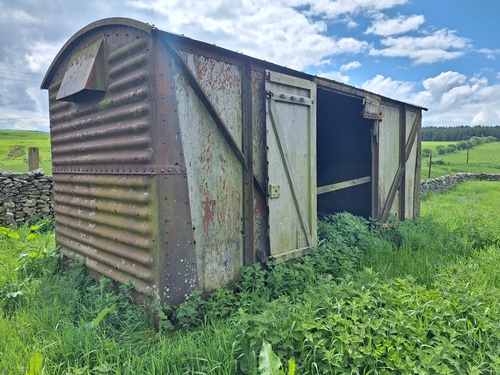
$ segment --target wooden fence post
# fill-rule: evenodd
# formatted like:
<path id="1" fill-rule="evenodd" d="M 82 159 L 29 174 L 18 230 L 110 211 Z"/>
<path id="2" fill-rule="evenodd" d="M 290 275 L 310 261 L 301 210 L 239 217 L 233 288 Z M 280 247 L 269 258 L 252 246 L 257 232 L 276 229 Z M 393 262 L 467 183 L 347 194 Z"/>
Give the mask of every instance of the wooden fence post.
<path id="1" fill-rule="evenodd" d="M 28 152 L 28 159 L 29 171 L 35 170 L 39 168 L 39 148 L 37 147 L 29 147 Z"/>

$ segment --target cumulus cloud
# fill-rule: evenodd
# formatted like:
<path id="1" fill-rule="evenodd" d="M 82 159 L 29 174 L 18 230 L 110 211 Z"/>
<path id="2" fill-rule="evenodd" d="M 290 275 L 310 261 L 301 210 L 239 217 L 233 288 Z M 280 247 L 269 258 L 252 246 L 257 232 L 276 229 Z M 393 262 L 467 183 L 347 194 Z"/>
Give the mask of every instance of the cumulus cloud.
<path id="1" fill-rule="evenodd" d="M 465 54 L 471 47 L 469 39 L 457 36 L 455 31 L 451 31 L 446 29 L 441 29 L 424 36 L 410 37 L 412 36 L 390 37 L 382 40 L 380 43 L 388 48 L 380 49 L 372 48 L 369 53 L 374 56 L 397 57 L 407 57 L 413 60 L 415 64 L 427 64 L 454 59 Z"/>
<path id="2" fill-rule="evenodd" d="M 500 56 L 500 49 L 495 49 L 495 50 L 484 48 L 480 49 L 479 48 L 478 52 L 484 54 L 489 59 L 495 59 L 499 54 Z"/>
<path id="3" fill-rule="evenodd" d="M 468 78 L 464 75 L 456 72 L 447 71 L 442 73 L 435 77 L 424 80 L 422 84 L 425 90 L 416 94 L 415 98 L 431 109 L 428 116 L 431 121 L 438 125 L 458 125 L 462 124 L 479 125 L 491 125 L 500 124 L 500 84 L 490 84 L 488 80 L 484 77 L 476 77 Z"/>
<path id="4" fill-rule="evenodd" d="M 361 87 L 366 90 L 399 100 L 404 101 L 408 101 L 410 98 L 410 94 L 416 84 L 409 82 L 394 80 L 389 77 L 385 77 L 381 75 L 376 75 L 375 77 L 369 80 L 364 82 Z"/>
<path id="5" fill-rule="evenodd" d="M 341 66 L 340 69 L 340 71 L 346 71 L 359 68 L 361 65 L 362 64 L 358 61 L 354 61 L 350 62 Z"/>
<path id="6" fill-rule="evenodd" d="M 398 17 L 390 19 L 384 16 L 380 17 L 374 21 L 372 25 L 367 29 L 365 33 L 379 35 L 383 36 L 387 36 L 405 33 L 409 31 L 416 30 L 425 22 L 425 17 L 422 15 L 413 15 L 408 17 L 400 15 Z"/>
<path id="7" fill-rule="evenodd" d="M 305 2 L 310 5 L 311 13 L 315 15 L 320 15 L 329 18 L 336 18 L 342 15 L 349 14 L 370 13 L 392 8 L 398 5 L 402 5 L 408 2 L 410 0 L 359 0 L 355 1 L 349 0 L 317 0 L 313 2 Z"/>
<path id="8" fill-rule="evenodd" d="M 320 76 L 326 78 L 334 80 L 338 82 L 347 83 L 349 82 L 350 78 L 351 77 L 342 74 L 341 72 L 337 71 L 330 71 L 332 72 L 321 73 Z"/>
<path id="9" fill-rule="evenodd" d="M 151 1 L 136 0 L 130 3 L 139 9 L 153 11 L 164 15 L 164 20 L 160 26 L 165 25 L 164 29 L 175 32 L 182 32 L 191 37 L 197 38 L 245 53 L 249 55 L 301 70 L 308 66 L 317 66 L 329 56 L 347 53 L 360 53 L 369 49 L 369 43 L 351 37 L 337 38 L 328 36 L 326 23 L 320 20 L 308 18 L 305 12 L 298 11 L 295 6 L 310 4 L 306 1 L 272 2 L 260 0 L 249 3 L 237 0 L 229 8 L 224 1 L 213 1 L 206 3 L 192 0 L 184 1 L 180 7 L 179 2 Z M 186 7 L 192 11 L 186 13 Z"/>

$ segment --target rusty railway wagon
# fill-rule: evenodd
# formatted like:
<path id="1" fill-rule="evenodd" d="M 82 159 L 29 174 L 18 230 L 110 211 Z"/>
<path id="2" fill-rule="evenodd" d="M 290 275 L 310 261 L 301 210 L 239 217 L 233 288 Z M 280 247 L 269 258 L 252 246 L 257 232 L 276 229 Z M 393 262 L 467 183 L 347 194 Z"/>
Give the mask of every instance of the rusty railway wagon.
<path id="1" fill-rule="evenodd" d="M 209 291 L 238 278 L 242 266 L 269 259 L 290 258 L 303 254 L 317 244 L 317 216 L 342 211 L 386 221 L 391 212 L 402 218 L 411 218 L 419 214 L 421 108 L 330 80 L 306 74 L 199 41 L 161 31 L 150 25 L 125 18 L 111 18 L 92 23 L 75 34 L 58 53 L 45 76 L 41 87 L 49 91 L 50 117 L 55 200 L 56 239 L 64 256 L 85 261 L 87 269 L 96 278 L 105 276 L 119 283 L 132 282 L 138 303 L 155 297 L 172 304 L 182 303 L 196 289 Z"/>

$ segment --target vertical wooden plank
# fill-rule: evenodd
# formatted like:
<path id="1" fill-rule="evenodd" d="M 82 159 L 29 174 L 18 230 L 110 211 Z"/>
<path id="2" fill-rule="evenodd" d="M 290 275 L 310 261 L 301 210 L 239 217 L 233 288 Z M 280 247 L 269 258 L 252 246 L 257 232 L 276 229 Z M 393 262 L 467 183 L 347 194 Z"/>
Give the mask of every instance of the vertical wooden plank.
<path id="1" fill-rule="evenodd" d="M 421 126 L 421 117 L 417 116 L 419 122 L 416 125 L 418 126 L 419 130 L 417 138 L 417 149 L 416 166 L 414 180 L 414 196 L 413 205 L 414 203 L 413 211 L 414 217 L 420 216 L 421 182 L 421 139 L 422 135 Z"/>
<path id="2" fill-rule="evenodd" d="M 381 207 L 378 206 L 380 201 L 379 196 L 379 128 L 380 124 L 378 120 L 376 120 L 373 125 L 372 132 L 372 199 L 371 217 L 380 220 L 379 212 Z"/>
<path id="3" fill-rule="evenodd" d="M 398 215 L 400 220 L 404 220 L 405 216 L 406 202 L 406 170 L 405 166 L 406 162 L 406 112 L 407 110 L 406 105 L 403 105 L 400 111 L 399 138 L 399 165 L 403 171 L 403 175 L 400 183 L 399 190 L 399 210 Z"/>
<path id="4" fill-rule="evenodd" d="M 35 170 L 39 168 L 39 148 L 37 147 L 29 147 L 28 152 L 28 159 L 29 171 Z"/>

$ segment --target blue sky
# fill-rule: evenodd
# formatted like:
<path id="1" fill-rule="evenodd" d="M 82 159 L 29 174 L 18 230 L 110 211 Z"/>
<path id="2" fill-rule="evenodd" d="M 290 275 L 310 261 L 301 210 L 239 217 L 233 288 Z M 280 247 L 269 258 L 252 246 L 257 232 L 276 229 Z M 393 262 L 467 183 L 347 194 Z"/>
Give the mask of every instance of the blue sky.
<path id="1" fill-rule="evenodd" d="M 500 125 L 500 0 L 272 0 L 196 0 L 82 0 L 0 0 L 0 129 L 19 129 L 48 131 L 48 112 L 47 93 L 38 87 L 51 61 L 65 42 L 81 28 L 96 20 L 109 17 L 130 17 L 155 25 L 160 29 L 188 36 L 306 72 L 320 75 L 397 99 L 430 108 L 423 118 L 423 126 Z"/>

